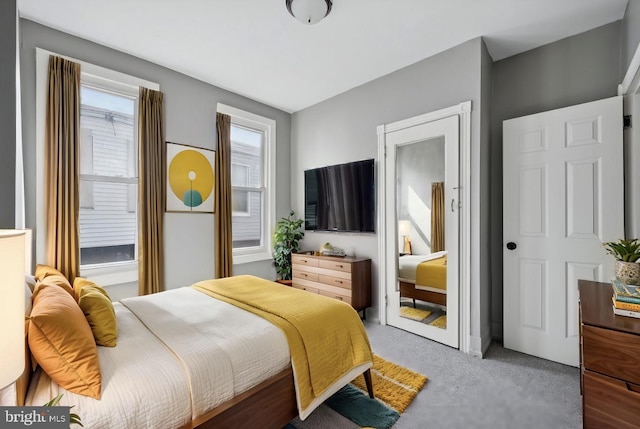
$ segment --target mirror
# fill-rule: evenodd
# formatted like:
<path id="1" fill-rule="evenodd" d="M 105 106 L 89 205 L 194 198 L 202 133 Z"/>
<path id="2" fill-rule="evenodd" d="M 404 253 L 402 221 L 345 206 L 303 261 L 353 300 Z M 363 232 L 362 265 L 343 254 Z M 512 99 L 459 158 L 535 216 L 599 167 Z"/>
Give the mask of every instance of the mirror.
<path id="1" fill-rule="evenodd" d="M 396 218 L 398 222 L 398 280 L 400 296 L 399 311 L 400 317 L 446 330 L 447 322 L 447 252 L 445 248 L 445 184 L 446 172 L 444 135 L 418 142 L 399 146 L 396 153 L 396 188 L 397 201 Z"/>

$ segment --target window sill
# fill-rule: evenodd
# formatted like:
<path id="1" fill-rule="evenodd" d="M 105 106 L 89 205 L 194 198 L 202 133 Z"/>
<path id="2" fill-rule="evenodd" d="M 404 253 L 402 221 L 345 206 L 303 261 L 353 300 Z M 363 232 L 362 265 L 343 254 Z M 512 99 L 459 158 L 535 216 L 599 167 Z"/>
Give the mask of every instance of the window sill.
<path id="1" fill-rule="evenodd" d="M 273 259 L 271 253 L 267 252 L 255 252 L 257 253 L 233 254 L 233 263 L 234 265 L 238 264 L 242 264 L 254 262 L 264 261 Z"/>
<path id="2" fill-rule="evenodd" d="M 109 286 L 130 283 L 138 281 L 138 261 L 131 261 L 131 262 L 112 264 L 105 264 L 100 266 L 86 267 L 81 267 L 80 274 L 90 280 L 101 286 Z"/>

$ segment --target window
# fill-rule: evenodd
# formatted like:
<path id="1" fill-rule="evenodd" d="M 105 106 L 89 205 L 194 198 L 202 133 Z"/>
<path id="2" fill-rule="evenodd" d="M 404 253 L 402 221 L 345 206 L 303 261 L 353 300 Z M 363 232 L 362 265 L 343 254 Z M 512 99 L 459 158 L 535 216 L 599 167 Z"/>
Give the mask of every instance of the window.
<path id="1" fill-rule="evenodd" d="M 78 158 L 80 165 L 80 206 L 79 221 L 80 243 L 80 274 L 104 286 L 136 282 L 138 278 L 137 245 L 138 214 L 137 113 L 139 87 L 143 86 L 155 90 L 161 90 L 158 84 L 81 61 L 77 59 L 65 57 L 81 64 L 80 137 Z M 36 169 L 38 173 L 36 183 L 36 227 L 38 231 L 46 231 L 44 184 L 44 147 L 46 120 L 47 74 L 49 55 L 60 55 L 36 47 Z M 45 234 L 36 234 L 36 257 L 39 262 L 45 260 Z"/>
<path id="2" fill-rule="evenodd" d="M 137 168 L 137 136 L 135 123 L 137 100 L 137 95 L 118 93 L 83 81 L 81 83 L 81 97 L 80 120 L 81 133 L 80 150 L 80 209 L 79 214 L 80 248 L 80 263 L 82 268 L 103 264 L 137 260 L 137 189 L 138 185 Z"/>
<path id="3" fill-rule="evenodd" d="M 271 259 L 271 231 L 275 216 L 275 190 L 273 185 L 275 181 L 275 121 L 270 119 L 224 105 L 218 105 L 218 112 L 230 115 L 231 119 L 231 175 L 232 197 L 232 234 L 234 263 L 244 263 L 258 260 Z"/>
<path id="4" fill-rule="evenodd" d="M 232 199 L 232 212 L 233 216 L 250 216 L 250 196 L 249 191 L 242 189 L 249 187 L 249 181 L 251 166 L 238 164 L 232 162 L 231 169 Z M 260 163 L 260 158 L 256 156 L 256 164 Z M 232 159 L 234 156 L 233 148 L 232 150 Z M 242 154 L 236 154 L 234 155 L 241 156 Z"/>

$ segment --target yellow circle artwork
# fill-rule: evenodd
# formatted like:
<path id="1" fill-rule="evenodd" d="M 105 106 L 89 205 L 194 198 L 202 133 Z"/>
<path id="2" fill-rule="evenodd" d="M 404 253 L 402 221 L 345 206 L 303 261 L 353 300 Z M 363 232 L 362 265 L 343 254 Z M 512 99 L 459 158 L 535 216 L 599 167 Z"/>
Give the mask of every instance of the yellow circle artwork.
<path id="1" fill-rule="evenodd" d="M 202 154 L 194 150 L 184 150 L 176 155 L 170 163 L 168 170 L 168 179 L 171 189 L 175 196 L 183 202 L 188 207 L 193 208 L 200 205 L 209 198 L 213 188 L 213 171 L 211 166 L 206 157 Z"/>

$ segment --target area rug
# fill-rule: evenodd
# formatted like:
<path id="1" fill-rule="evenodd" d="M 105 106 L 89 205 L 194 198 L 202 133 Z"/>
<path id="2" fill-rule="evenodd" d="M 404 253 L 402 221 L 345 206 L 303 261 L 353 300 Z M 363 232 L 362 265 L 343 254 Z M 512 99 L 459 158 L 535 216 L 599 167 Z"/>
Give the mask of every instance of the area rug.
<path id="1" fill-rule="evenodd" d="M 438 328 L 445 329 L 447 328 L 447 317 L 448 316 L 444 315 L 439 317 L 430 323 L 428 324 L 430 325 Z"/>
<path id="2" fill-rule="evenodd" d="M 369 398 L 363 376 L 358 377 L 327 400 L 324 404 L 361 427 L 384 429 L 390 428 L 411 403 L 417 394 L 421 390 L 428 380 L 425 376 L 374 355 L 374 365 L 371 370 L 375 399 Z M 295 429 L 294 424 L 289 424 L 285 429 Z"/>
<path id="3" fill-rule="evenodd" d="M 424 320 L 426 318 L 431 315 L 431 311 L 421 309 L 417 308 L 402 306 L 400 309 L 400 316 L 406 318 L 413 320 L 420 321 Z"/>

